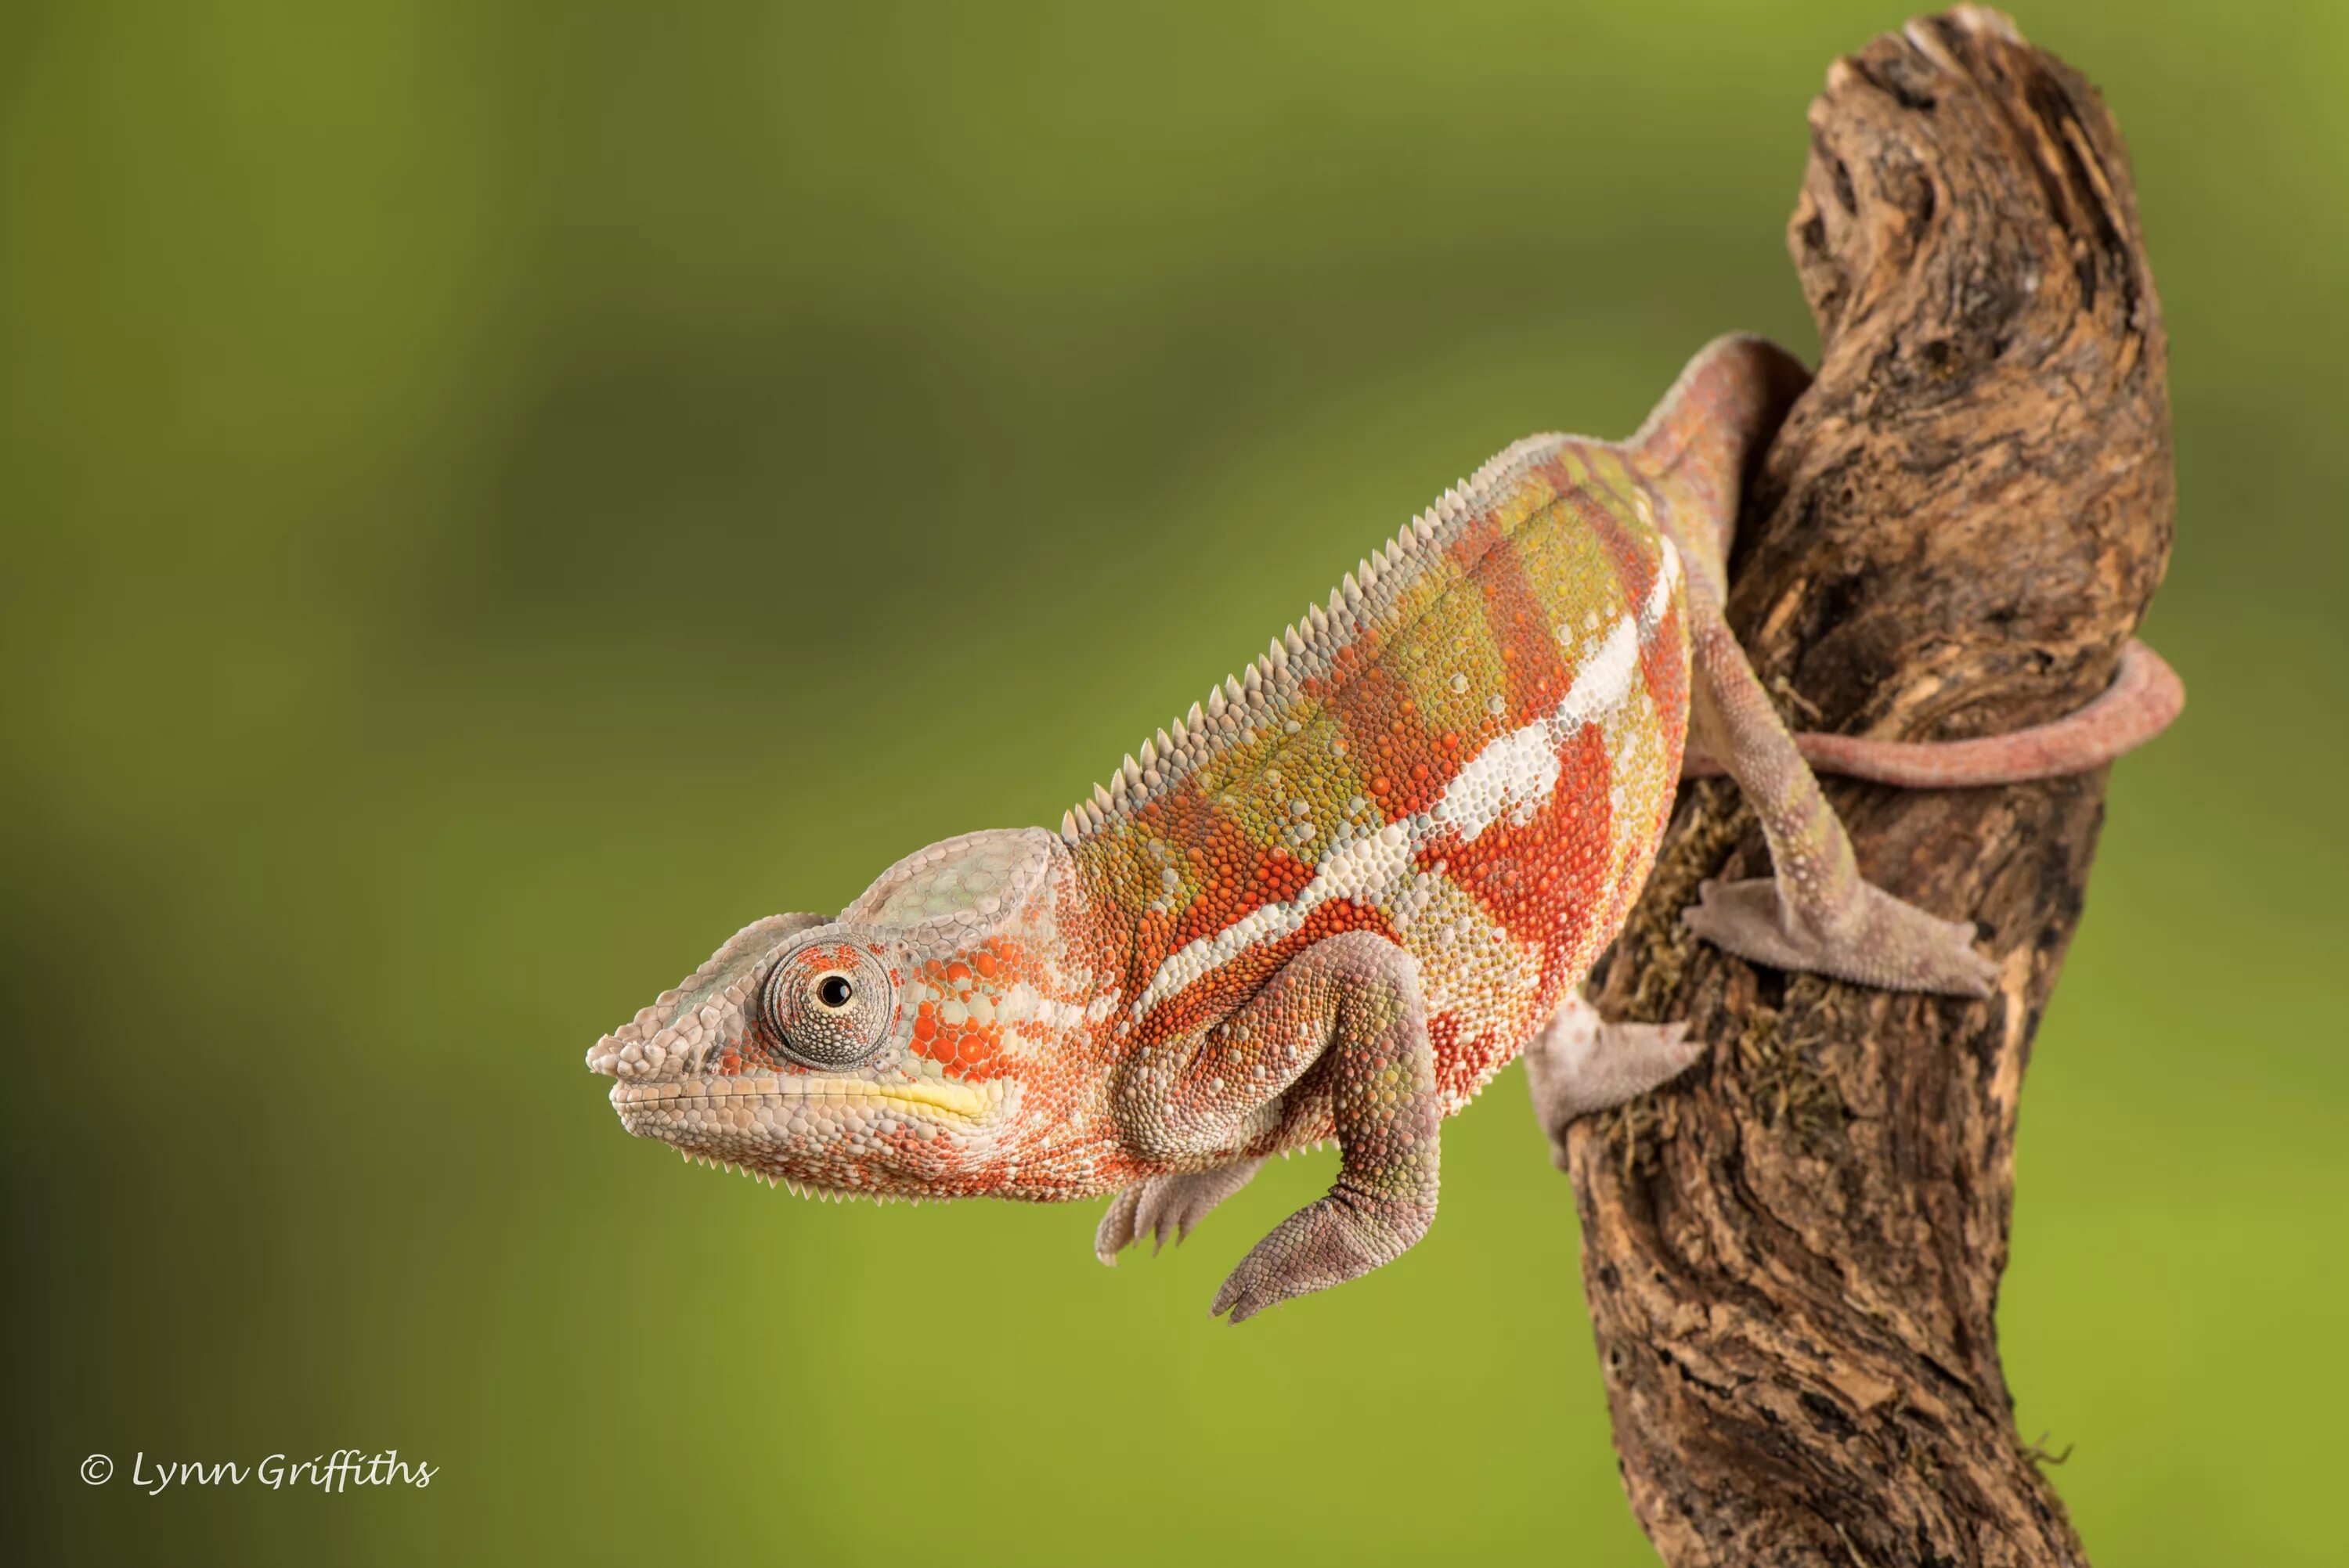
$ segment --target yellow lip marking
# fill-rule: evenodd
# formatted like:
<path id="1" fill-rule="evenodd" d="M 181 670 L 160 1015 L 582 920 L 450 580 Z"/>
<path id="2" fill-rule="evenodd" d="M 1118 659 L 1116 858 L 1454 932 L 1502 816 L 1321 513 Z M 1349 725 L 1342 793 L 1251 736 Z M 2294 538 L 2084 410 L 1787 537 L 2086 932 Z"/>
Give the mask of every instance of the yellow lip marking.
<path id="1" fill-rule="evenodd" d="M 990 1098 L 976 1088 L 948 1082 L 922 1080 L 885 1085 L 855 1079 L 764 1077 L 643 1083 L 616 1083 L 608 1099 L 616 1109 L 662 1103 L 812 1099 L 872 1100 L 911 1109 L 936 1110 L 962 1118 L 976 1118 L 988 1109 Z"/>

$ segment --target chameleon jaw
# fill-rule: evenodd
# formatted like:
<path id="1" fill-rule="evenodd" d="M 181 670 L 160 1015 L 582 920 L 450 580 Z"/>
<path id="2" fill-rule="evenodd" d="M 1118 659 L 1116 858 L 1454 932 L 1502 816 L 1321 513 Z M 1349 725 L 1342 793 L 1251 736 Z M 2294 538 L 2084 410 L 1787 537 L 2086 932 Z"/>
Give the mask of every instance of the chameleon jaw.
<path id="1" fill-rule="evenodd" d="M 926 1196 L 932 1191 L 920 1171 L 926 1148 L 941 1154 L 987 1136 L 987 1120 L 1005 1108 L 1001 1089 L 919 1079 L 882 1082 L 861 1078 L 748 1074 L 614 1085 L 608 1097 L 627 1132 L 674 1146 L 685 1158 L 790 1187 L 794 1193 L 823 1198 Z M 890 1145 L 916 1162 L 909 1170 L 874 1166 L 868 1157 Z"/>

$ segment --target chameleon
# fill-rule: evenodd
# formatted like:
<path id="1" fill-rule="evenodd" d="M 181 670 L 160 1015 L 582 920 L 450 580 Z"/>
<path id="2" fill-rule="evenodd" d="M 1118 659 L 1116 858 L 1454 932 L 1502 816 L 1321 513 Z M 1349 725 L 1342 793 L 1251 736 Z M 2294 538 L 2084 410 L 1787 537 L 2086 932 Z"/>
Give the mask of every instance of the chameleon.
<path id="1" fill-rule="evenodd" d="M 1414 518 L 1252 662 L 1137 748 L 1059 826 L 965 833 L 905 856 L 837 914 L 784 913 L 756 921 L 587 1053 L 625 1129 L 699 1160 L 822 1198 L 1111 1200 L 1093 1243 L 1104 1264 L 1144 1235 L 1178 1241 L 1276 1154 L 1337 1144 L 1335 1181 L 1246 1253 L 1210 1305 L 1233 1323 L 1392 1262 L 1425 1233 L 1437 1211 L 1442 1124 L 1521 1054 L 1546 1127 L 1647 1092 L 1694 1063 L 1683 1026 L 1604 1022 L 1579 991 L 1640 893 L 1684 774 L 1726 771 L 1753 807 L 1769 845 L 1773 876 L 1703 885 L 1682 920 L 1697 935 L 1754 963 L 1881 987 L 1977 998 L 1996 973 L 1965 922 L 1933 915 L 1867 882 L 1811 766 L 1920 788 L 2002 782 L 2092 769 L 2151 738 L 2178 711 L 2183 687 L 2157 655 L 2132 642 L 2108 691 L 2072 716 L 2013 735 L 1939 745 L 1789 733 L 1725 621 L 1726 562 L 1746 474 L 1809 379 L 1798 361 L 1760 338 L 1733 335 L 1701 350 L 1637 433 L 1619 444 L 1548 433 L 1515 442 Z"/>

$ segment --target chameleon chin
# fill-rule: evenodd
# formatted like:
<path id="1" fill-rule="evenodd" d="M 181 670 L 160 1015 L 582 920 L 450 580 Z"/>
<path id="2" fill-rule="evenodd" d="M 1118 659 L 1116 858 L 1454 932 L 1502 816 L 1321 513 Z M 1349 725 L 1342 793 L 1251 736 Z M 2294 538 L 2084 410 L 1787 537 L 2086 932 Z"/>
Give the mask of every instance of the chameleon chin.
<path id="1" fill-rule="evenodd" d="M 1754 962 L 1881 987 L 1982 997 L 1996 971 L 1965 923 L 1913 907 L 1865 882 L 1808 762 L 1893 783 L 1989 784 L 2094 769 L 2159 731 L 2183 700 L 2177 680 L 2149 650 L 2134 645 L 2112 690 L 2075 716 L 2022 734 L 1940 748 L 1787 732 L 1723 620 L 1724 569 L 1744 473 L 1807 380 L 1798 364 L 1763 340 L 1733 335 L 1701 351 L 1639 433 L 1619 444 L 1547 434 L 1513 444 L 1363 561 L 1252 664 L 1139 747 L 1059 828 L 984 830 L 924 848 L 885 871 L 845 912 L 761 919 L 587 1054 L 628 1131 L 822 1197 L 1112 1199 L 1093 1244 L 1105 1264 L 1142 1235 L 1179 1241 L 1274 1153 L 1337 1142 L 1341 1166 L 1331 1189 L 1256 1243 L 1213 1301 L 1233 1322 L 1393 1261 L 1435 1216 L 1442 1123 L 1521 1052 L 1547 1126 L 1640 1095 L 1693 1061 L 1679 1026 L 1604 1024 L 1578 989 L 1626 918 L 1651 866 L 1684 766 L 1731 774 L 1764 827 L 1775 875 L 1704 888 L 1682 919 L 1696 934 Z"/>

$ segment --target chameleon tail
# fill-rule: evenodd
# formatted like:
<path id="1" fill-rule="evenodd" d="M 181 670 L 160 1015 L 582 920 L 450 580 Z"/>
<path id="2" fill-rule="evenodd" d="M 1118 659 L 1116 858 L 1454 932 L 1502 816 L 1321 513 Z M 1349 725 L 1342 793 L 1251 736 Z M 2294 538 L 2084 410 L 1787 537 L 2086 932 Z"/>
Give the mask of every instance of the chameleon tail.
<path id="1" fill-rule="evenodd" d="M 1818 770 L 1909 789 L 1945 789 L 2003 785 L 2071 775 L 2100 768 L 2157 737 L 2179 714 L 2186 699 L 2181 681 L 2171 667 L 2150 647 L 2133 639 L 2124 647 L 2112 686 L 2090 703 L 2062 718 L 2011 733 L 1956 741 L 1905 742 L 1806 732 L 1794 736 L 1803 758 Z M 1692 744 L 1684 754 L 1682 777 L 1708 777 L 1727 771 L 1721 762 Z"/>

